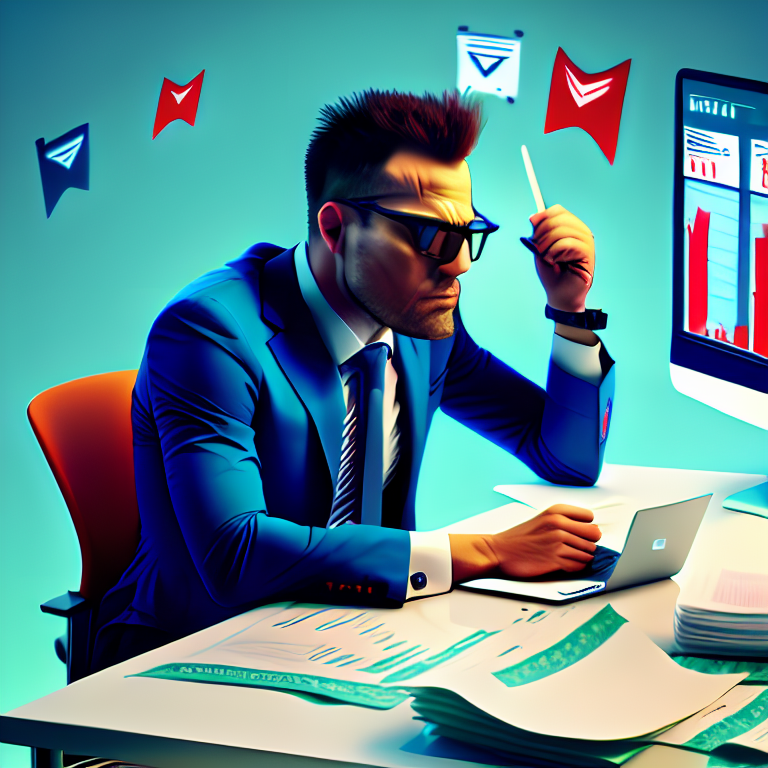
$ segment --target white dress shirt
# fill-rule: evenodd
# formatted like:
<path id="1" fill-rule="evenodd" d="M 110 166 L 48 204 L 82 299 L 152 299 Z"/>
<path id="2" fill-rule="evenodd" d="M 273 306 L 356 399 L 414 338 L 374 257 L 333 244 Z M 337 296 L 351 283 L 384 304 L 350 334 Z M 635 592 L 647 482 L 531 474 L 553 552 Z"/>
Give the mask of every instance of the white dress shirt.
<path id="1" fill-rule="evenodd" d="M 338 367 L 365 345 L 329 305 L 319 288 L 309 265 L 307 244 L 303 248 L 299 245 L 295 251 L 295 263 L 300 290 L 327 349 Z M 450 591 L 452 584 L 452 561 L 448 534 L 440 531 L 419 532 L 411 531 L 409 570 L 406 598 L 423 597 Z M 572 375 L 597 385 L 603 377 L 599 358 L 600 342 L 592 348 L 555 335 L 553 339 L 552 359 L 558 367 Z M 397 423 L 400 407 L 395 397 L 397 378 L 391 357 L 388 361 L 385 376 L 384 407 L 384 486 L 388 483 L 394 473 L 399 456 L 399 444 L 400 430 Z M 383 328 L 371 341 L 384 341 L 394 353 L 395 339 L 390 328 Z M 426 575 L 426 585 L 418 590 L 414 589 L 410 576 L 420 573 Z M 346 405 L 349 397 L 349 386 L 340 375 Z"/>

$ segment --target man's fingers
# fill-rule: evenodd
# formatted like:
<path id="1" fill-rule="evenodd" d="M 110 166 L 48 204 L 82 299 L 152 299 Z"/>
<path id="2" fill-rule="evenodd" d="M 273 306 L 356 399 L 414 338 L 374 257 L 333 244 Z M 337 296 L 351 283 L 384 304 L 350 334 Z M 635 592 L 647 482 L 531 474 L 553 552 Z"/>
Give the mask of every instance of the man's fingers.
<path id="1" fill-rule="evenodd" d="M 567 531 L 563 531 L 562 544 L 573 552 L 579 552 L 579 559 L 584 560 L 584 557 L 591 559 L 597 547 L 595 540 L 589 539 L 583 536 Z M 597 526 L 589 526 L 593 528 L 597 528 Z"/>
<path id="2" fill-rule="evenodd" d="M 585 228 L 578 227 L 568 220 L 554 225 L 542 225 L 536 229 L 532 239 L 537 246 L 540 252 L 546 250 L 547 247 L 558 240 L 568 237 L 576 238 L 590 247 L 593 247 L 594 242 L 590 232 Z"/>
<path id="3" fill-rule="evenodd" d="M 592 284 L 594 267 L 590 260 L 585 258 L 580 254 L 575 254 L 569 253 L 552 255 L 553 249 L 550 250 L 545 257 L 540 257 L 554 275 L 558 276 L 563 271 L 569 272 L 573 274 L 583 281 L 588 286 Z"/>
<path id="4" fill-rule="evenodd" d="M 559 263 L 563 267 L 569 267 L 574 264 L 581 264 L 587 267 L 594 267 L 594 259 L 591 254 L 584 250 L 583 242 L 573 238 L 565 238 L 554 243 L 541 257 L 549 264 Z"/>
<path id="5" fill-rule="evenodd" d="M 537 236 L 533 237 L 532 240 L 538 252 L 543 255 L 553 247 L 567 240 L 570 244 L 576 243 L 581 252 L 590 253 L 594 251 L 594 246 L 593 241 L 582 233 L 570 227 L 561 227 L 556 230 L 541 237 Z"/>
<path id="6" fill-rule="evenodd" d="M 597 525 L 586 523 L 582 523 L 566 519 L 564 523 L 561 527 L 562 530 L 579 538 L 591 542 L 598 542 L 602 536 L 602 533 Z"/>
<path id="7" fill-rule="evenodd" d="M 585 275 L 590 275 L 589 269 L 587 267 L 581 260 L 573 259 L 569 260 L 563 257 L 558 263 L 567 268 L 573 270 L 577 270 L 581 272 Z"/>
<path id="8" fill-rule="evenodd" d="M 585 282 L 587 286 L 591 285 L 593 274 L 585 264 L 580 261 L 562 259 L 555 264 L 573 273 Z"/>
<path id="9" fill-rule="evenodd" d="M 565 533 L 576 537 L 587 542 L 598 542 L 602 535 L 598 526 L 590 523 L 595 517 L 590 510 L 563 504 L 557 504 L 542 512 L 539 518 L 546 524 Z"/>
<path id="10" fill-rule="evenodd" d="M 556 241 L 545 249 L 539 248 L 538 253 L 543 260 L 551 266 L 556 262 L 581 262 L 594 269 L 594 254 L 589 251 L 589 247 L 585 245 L 584 241 L 577 238 L 568 237 Z"/>
<path id="11" fill-rule="evenodd" d="M 591 284 L 593 278 L 594 266 L 588 259 L 579 254 L 572 253 L 551 255 L 552 250 L 544 257 L 539 257 L 553 274 L 557 275 L 564 271 L 570 272 L 589 284 Z"/>
<path id="12" fill-rule="evenodd" d="M 534 227 L 545 227 L 557 222 L 570 221 L 591 232 L 585 223 L 571 212 L 559 205 L 555 205 L 540 213 L 536 213 L 528 219 Z"/>
<path id="13" fill-rule="evenodd" d="M 534 227 L 533 239 L 538 240 L 550 235 L 559 228 L 567 228 L 571 230 L 587 242 L 594 243 L 594 236 L 590 229 L 580 220 L 568 213 L 540 220 Z"/>
<path id="14" fill-rule="evenodd" d="M 542 514 L 556 514 L 563 515 L 577 521 L 590 522 L 594 519 L 594 513 L 589 509 L 562 503 L 558 503 L 553 505 L 542 511 Z"/>
<path id="15" fill-rule="evenodd" d="M 574 559 L 560 558 L 559 565 L 560 569 L 567 572 L 576 572 L 584 569 L 588 563 L 578 561 Z"/>
<path id="16" fill-rule="evenodd" d="M 541 222 L 552 218 L 565 210 L 560 204 L 556 204 L 540 212 L 538 212 L 529 217 L 529 220 L 534 227 L 538 226 Z"/>
<path id="17" fill-rule="evenodd" d="M 568 213 L 568 212 L 561 204 L 554 204 L 543 211 L 533 214 L 529 219 L 534 226 L 541 221 L 555 216 L 563 212 Z"/>

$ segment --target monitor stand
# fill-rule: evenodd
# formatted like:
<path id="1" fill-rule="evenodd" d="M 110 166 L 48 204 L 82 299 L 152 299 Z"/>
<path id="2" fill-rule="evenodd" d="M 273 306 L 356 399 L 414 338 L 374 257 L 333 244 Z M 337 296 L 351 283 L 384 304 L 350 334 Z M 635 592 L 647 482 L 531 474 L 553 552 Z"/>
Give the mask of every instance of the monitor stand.
<path id="1" fill-rule="evenodd" d="M 728 497 L 723 501 L 722 506 L 727 509 L 768 518 L 768 481 L 758 485 L 736 493 Z"/>

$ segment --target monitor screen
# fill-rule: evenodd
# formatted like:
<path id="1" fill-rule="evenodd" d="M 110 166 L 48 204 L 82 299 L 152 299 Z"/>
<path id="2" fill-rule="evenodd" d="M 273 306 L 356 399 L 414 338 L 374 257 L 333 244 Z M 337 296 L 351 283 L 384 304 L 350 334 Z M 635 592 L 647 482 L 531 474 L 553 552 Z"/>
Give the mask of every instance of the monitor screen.
<path id="1" fill-rule="evenodd" d="M 768 83 L 683 69 L 677 74 L 675 135 L 673 328 L 671 355 L 672 381 L 679 390 L 740 419 L 768 428 Z"/>

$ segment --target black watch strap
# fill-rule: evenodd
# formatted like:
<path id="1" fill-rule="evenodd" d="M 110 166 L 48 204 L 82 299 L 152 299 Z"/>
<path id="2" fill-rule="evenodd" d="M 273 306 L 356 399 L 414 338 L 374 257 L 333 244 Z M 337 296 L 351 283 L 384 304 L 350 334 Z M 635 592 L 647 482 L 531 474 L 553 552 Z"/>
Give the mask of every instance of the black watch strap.
<path id="1" fill-rule="evenodd" d="M 583 312 L 578 313 L 574 313 L 558 310 L 553 308 L 547 304 L 545 310 L 545 317 L 559 323 L 573 327 L 591 330 L 598 330 L 605 329 L 607 325 L 607 314 L 598 309 L 587 309 Z"/>

